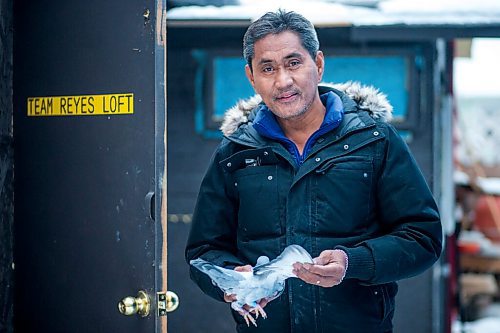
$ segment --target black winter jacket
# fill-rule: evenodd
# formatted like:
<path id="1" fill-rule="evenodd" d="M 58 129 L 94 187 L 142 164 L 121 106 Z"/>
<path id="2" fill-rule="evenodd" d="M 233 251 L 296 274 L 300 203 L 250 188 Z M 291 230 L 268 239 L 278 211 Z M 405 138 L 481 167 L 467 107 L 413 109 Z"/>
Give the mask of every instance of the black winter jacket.
<path id="1" fill-rule="evenodd" d="M 288 279 L 284 294 L 266 306 L 267 320 L 258 319 L 258 328 L 247 326 L 240 315 L 233 312 L 238 332 L 262 332 L 283 333 L 294 332 L 379 333 L 391 331 L 397 285 L 395 281 L 417 275 L 432 265 L 439 257 L 441 250 L 441 226 L 437 207 L 430 191 L 406 144 L 388 122 L 392 109 L 383 95 L 373 89 L 352 84 L 319 87 L 321 93 L 332 91 L 340 97 L 344 105 L 344 117 L 339 127 L 319 138 L 302 165 L 296 166 L 290 153 L 280 144 L 259 135 L 252 126 L 255 109 L 260 100 L 256 97 L 228 111 L 222 128 L 225 136 L 214 155 L 201 186 L 186 251 L 187 261 L 200 257 L 226 268 L 248 264 L 254 265 L 261 254 L 274 259 L 289 244 L 300 244 L 314 257 L 326 249 L 342 248 L 348 255 L 349 265 L 345 279 L 340 285 L 330 288 L 314 286 L 297 279 Z M 191 277 L 206 294 L 223 301 L 223 294 L 204 274 L 191 267 Z M 245 160 L 259 157 L 260 166 L 246 166 Z"/>

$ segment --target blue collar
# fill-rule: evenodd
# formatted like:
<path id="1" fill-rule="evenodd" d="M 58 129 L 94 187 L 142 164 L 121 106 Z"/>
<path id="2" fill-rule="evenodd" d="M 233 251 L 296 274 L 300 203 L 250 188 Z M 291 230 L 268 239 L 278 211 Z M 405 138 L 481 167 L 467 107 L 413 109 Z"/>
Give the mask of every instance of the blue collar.
<path id="1" fill-rule="evenodd" d="M 284 133 L 272 112 L 268 108 L 266 105 L 262 105 L 258 111 L 254 120 L 253 126 L 258 133 L 265 137 L 279 142 L 291 153 L 298 165 L 302 164 L 314 144 L 320 136 L 338 127 L 343 117 L 343 105 L 340 97 L 331 91 L 319 96 L 326 109 L 325 117 L 319 129 L 309 137 L 304 148 L 303 154 L 301 156 L 295 144 L 284 135 Z"/>

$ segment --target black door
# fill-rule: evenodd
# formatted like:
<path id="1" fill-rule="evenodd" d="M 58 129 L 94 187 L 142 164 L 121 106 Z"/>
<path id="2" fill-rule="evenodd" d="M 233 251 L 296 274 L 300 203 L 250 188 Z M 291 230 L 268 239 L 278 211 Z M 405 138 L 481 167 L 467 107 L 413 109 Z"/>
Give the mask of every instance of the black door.
<path id="1" fill-rule="evenodd" d="M 156 292 L 166 289 L 162 262 L 166 255 L 162 226 L 165 208 L 162 192 L 164 188 L 164 42 L 164 2 L 160 0 L 106 0 L 46 1 L 14 1 L 14 123 L 15 157 L 15 286 L 14 323 L 16 332 L 152 332 L 166 330 L 165 322 L 159 319 L 155 303 Z M 151 313 L 143 317 L 139 315 L 125 316 L 120 313 L 117 304 L 124 297 L 137 295 L 140 289 L 151 297 Z"/>

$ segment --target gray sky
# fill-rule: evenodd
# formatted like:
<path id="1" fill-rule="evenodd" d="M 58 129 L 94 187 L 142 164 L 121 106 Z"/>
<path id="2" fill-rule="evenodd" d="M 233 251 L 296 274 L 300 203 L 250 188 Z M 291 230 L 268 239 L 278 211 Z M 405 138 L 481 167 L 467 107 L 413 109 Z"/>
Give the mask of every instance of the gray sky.
<path id="1" fill-rule="evenodd" d="M 456 58 L 454 64 L 455 73 L 454 80 L 455 94 L 458 96 L 491 96 L 500 97 L 500 39 L 474 39 L 472 46 L 472 58 Z"/>

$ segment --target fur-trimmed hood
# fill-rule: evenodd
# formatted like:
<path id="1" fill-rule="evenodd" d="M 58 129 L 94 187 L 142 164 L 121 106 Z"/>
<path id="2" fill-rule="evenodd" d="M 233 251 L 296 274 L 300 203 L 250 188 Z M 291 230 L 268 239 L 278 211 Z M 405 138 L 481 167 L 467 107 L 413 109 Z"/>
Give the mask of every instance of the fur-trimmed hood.
<path id="1" fill-rule="evenodd" d="M 362 85 L 358 82 L 349 82 L 337 84 L 325 83 L 321 83 L 319 86 L 320 91 L 326 91 L 330 90 L 340 95 L 343 101 L 347 97 L 356 103 L 359 109 L 368 112 L 373 119 L 382 122 L 389 122 L 392 118 L 393 107 L 389 102 L 386 95 L 382 93 L 376 88 L 372 86 L 366 86 Z M 241 125 L 249 122 L 249 116 L 254 109 L 262 102 L 260 95 L 256 95 L 245 100 L 241 100 L 234 106 L 226 111 L 222 124 L 220 128 L 224 135 L 228 136 L 235 132 L 237 128 Z"/>

